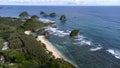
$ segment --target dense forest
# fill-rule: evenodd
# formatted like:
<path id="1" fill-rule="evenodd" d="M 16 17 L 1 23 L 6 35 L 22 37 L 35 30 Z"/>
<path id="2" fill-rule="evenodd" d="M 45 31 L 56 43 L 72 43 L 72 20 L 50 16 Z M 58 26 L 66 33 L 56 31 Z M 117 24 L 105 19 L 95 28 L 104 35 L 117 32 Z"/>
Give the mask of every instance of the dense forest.
<path id="1" fill-rule="evenodd" d="M 19 15 L 20 18 L 4 17 L 0 17 L 0 59 L 3 59 L 1 60 L 0 61 L 0 68 L 27 68 L 25 67 L 30 68 L 76 68 L 73 65 L 68 62 L 67 62 L 63 59 L 57 58 L 57 59 L 53 56 L 51 52 L 47 51 L 45 44 L 44 44 L 41 42 L 36 41 L 36 38 L 33 36 L 28 36 L 24 34 L 24 31 L 29 30 L 35 31 L 35 30 L 43 27 L 47 25 L 43 23 L 38 20 L 39 17 L 35 15 L 34 15 L 30 17 L 28 13 L 26 12 L 24 12 Z M 5 42 L 8 42 L 9 48 L 5 50 L 2 50 L 2 49 L 5 44 Z M 53 16 L 56 14 L 50 14 Z"/>

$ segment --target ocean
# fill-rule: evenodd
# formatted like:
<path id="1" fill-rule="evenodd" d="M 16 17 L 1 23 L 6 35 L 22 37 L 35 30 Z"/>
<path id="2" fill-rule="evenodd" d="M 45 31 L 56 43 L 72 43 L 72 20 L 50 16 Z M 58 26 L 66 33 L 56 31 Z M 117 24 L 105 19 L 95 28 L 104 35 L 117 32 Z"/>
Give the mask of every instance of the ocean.
<path id="1" fill-rule="evenodd" d="M 63 55 L 65 58 L 69 60 L 79 68 L 120 68 L 120 6 L 79 6 L 7 6 L 2 6 L 4 5 L 0 6 L 0 16 L 7 16 L 18 17 L 18 16 L 21 12 L 25 11 L 29 12 L 30 15 L 37 15 L 41 17 L 39 18 L 44 18 L 56 21 L 57 25 L 57 27 L 55 28 L 48 27 L 46 30 L 50 32 L 51 35 L 48 37 L 47 38 Z M 80 34 L 79 37 L 74 39 L 69 37 L 70 31 L 74 29 L 78 29 L 80 30 Z M 46 13 L 50 13 L 54 12 L 58 15 L 54 18 L 46 17 L 44 17 L 40 15 L 40 11 L 45 11 Z M 67 21 L 65 22 L 61 22 L 59 19 L 62 14 L 63 14 L 67 17 Z"/>

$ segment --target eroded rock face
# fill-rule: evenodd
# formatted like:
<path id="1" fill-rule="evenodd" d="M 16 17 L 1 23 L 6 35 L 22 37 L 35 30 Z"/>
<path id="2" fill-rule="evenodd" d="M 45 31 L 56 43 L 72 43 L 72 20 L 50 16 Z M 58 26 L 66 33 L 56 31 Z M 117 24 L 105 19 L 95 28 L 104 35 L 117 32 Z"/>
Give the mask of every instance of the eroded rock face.
<path id="1" fill-rule="evenodd" d="M 60 18 L 61 21 L 66 21 L 66 16 L 64 15 L 63 14 Z"/>

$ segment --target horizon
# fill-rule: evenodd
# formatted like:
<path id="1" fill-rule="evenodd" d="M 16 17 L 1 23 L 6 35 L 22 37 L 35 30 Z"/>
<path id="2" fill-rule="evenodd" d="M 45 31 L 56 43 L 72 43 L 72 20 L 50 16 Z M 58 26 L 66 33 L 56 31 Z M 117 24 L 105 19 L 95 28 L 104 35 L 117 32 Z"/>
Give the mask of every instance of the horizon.
<path id="1" fill-rule="evenodd" d="M 55 0 L 3 0 L 5 1 L 1 0 L 0 1 L 0 5 L 36 5 L 40 6 L 38 5 L 42 6 L 40 5 L 51 6 L 49 5 L 56 6 L 63 6 L 61 5 L 68 6 L 120 6 L 120 1 L 118 0 L 84 0 L 86 1 L 82 0 L 59 0 L 61 1 Z"/>

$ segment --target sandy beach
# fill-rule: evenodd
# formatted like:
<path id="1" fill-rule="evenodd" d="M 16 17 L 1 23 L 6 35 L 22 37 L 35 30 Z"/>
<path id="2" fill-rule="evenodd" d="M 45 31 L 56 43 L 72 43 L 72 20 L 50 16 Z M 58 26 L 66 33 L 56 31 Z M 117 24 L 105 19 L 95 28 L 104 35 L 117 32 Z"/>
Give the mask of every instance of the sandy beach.
<path id="1" fill-rule="evenodd" d="M 40 41 L 46 45 L 47 50 L 51 51 L 55 57 L 56 58 L 64 58 L 62 55 L 51 43 L 46 39 L 45 38 L 42 34 L 41 36 L 38 36 L 37 41 Z"/>

